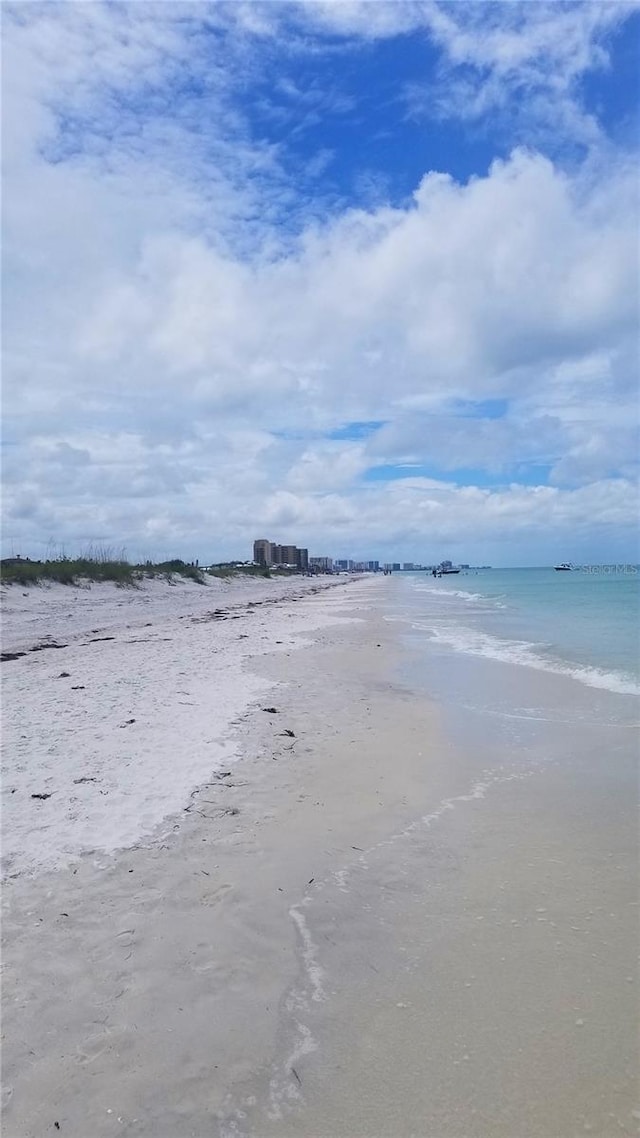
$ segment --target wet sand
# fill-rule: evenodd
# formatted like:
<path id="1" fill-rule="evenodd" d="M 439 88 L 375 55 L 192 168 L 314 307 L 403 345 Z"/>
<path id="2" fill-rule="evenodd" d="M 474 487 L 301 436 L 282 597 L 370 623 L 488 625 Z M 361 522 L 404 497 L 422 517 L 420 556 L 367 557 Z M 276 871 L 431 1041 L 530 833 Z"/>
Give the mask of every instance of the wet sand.
<path id="1" fill-rule="evenodd" d="M 271 609 L 242 668 L 254 700 L 234 717 L 208 780 L 183 809 L 123 851 L 70 857 L 67 864 L 8 879 L 4 901 L 4 1134 L 24 1137 L 58 1132 L 76 1138 L 112 1136 L 298 1138 L 539 1138 L 636 1133 L 636 849 L 627 781 L 596 778 L 584 737 L 570 766 L 539 764 L 532 753 L 509 761 L 453 736 L 437 705 L 404 679 L 407 661 L 395 626 L 382 619 L 389 582 L 376 580 Z M 214 716 L 220 670 L 185 639 L 181 670 Z M 254 618 L 234 622 L 233 636 L 256 637 Z M 206 627 L 213 645 L 222 628 L 211 623 Z M 175 733 L 167 738 L 180 765 Z"/>

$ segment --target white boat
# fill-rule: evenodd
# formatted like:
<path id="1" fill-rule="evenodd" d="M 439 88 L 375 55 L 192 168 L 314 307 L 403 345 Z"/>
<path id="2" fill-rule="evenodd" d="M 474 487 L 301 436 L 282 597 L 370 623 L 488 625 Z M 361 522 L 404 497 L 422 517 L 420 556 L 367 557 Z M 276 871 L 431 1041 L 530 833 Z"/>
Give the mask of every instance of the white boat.
<path id="1" fill-rule="evenodd" d="M 573 567 L 571 563 L 562 563 L 553 567 L 557 571 L 571 571 Z"/>

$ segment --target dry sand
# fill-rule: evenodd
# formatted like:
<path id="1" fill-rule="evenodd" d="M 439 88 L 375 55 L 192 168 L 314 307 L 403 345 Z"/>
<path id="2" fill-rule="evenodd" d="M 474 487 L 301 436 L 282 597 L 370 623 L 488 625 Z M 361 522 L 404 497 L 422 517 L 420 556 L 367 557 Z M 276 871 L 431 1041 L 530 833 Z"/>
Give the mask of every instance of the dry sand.
<path id="1" fill-rule="evenodd" d="M 31 589 L 5 588 L 3 600 L 3 654 L 25 654 L 3 664 L 4 818 L 3 863 L 5 874 L 32 872 L 68 865 L 70 857 L 92 850 L 107 852 L 131 845 L 188 804 L 190 793 L 221 764 L 233 762 L 239 753 L 229 736 L 229 726 L 269 684 L 244 670 L 246 660 L 267 652 L 285 652 L 305 642 L 294 634 L 328 622 L 321 608 L 303 616 L 293 605 L 298 599 L 331 586 L 307 578 L 263 580 L 241 579 L 200 586 L 189 581 L 149 582 L 136 589 L 100 585 L 84 589 L 56 586 Z M 292 606 L 274 613 L 275 603 L 286 600 Z M 51 795 L 51 799 L 32 799 L 33 794 Z"/>
<path id="2" fill-rule="evenodd" d="M 48 630 L 70 645 L 7 662 L 4 698 L 7 730 L 19 719 L 7 760 L 18 765 L 4 780 L 7 872 L 4 901 L 4 1135 L 20 1138 L 60 1133 L 71 1138 L 144 1135 L 148 1138 L 286 1138 L 555 1138 L 633 1133 L 635 981 L 630 875 L 615 872 L 629 855 L 628 833 L 598 819 L 585 798 L 569 813 L 570 777 L 525 765 L 482 767 L 445 736 L 437 708 L 391 678 L 400 655 L 396 629 L 379 612 L 389 584 L 379 578 L 247 611 L 248 591 L 229 620 L 201 618 L 215 606 L 186 587 L 175 609 L 152 596 L 142 617 L 135 607 L 113 614 L 114 590 L 93 622 L 90 598 L 73 634 L 63 618 Z M 34 789 L 52 794 L 45 800 L 29 798 Z M 225 609 L 239 596 L 227 589 Z M 28 645 L 22 630 L 11 641 Z"/>

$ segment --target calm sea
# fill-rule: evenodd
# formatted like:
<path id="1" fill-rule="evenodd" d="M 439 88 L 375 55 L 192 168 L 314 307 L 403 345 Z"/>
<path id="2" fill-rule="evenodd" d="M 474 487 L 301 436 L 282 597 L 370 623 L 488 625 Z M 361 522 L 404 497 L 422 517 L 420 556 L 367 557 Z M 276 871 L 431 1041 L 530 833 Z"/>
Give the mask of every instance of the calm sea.
<path id="1" fill-rule="evenodd" d="M 471 571 L 436 579 L 425 573 L 397 574 L 394 592 L 400 610 L 397 615 L 436 646 L 455 653 L 495 660 L 525 668 L 568 676 L 587 687 L 628 695 L 640 694 L 640 571 L 635 567 L 604 566 L 561 573 L 548 568 Z"/>

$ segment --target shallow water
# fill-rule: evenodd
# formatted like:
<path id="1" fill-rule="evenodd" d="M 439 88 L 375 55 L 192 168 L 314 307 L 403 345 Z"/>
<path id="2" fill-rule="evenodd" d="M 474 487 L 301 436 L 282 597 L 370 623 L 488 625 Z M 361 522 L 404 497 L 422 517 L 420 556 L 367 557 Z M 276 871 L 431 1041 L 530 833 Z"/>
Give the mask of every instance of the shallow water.
<path id="1" fill-rule="evenodd" d="M 528 665 L 518 658 L 463 651 L 444 635 L 455 620 L 470 627 L 505 611 L 511 639 L 518 619 L 524 632 L 532 610 L 515 613 L 504 597 L 469 596 L 446 583 L 446 594 L 399 577 L 389 581 L 379 601 L 403 648 L 387 678 L 414 695 L 399 705 L 395 747 L 399 753 L 411 747 L 410 727 L 416 709 L 435 697 L 447 732 L 420 751 L 425 787 L 434 787 L 434 772 L 445 767 L 452 789 L 435 797 L 426 812 L 415 807 L 412 820 L 356 854 L 318 882 L 298 910 L 301 966 L 297 984 L 286 994 L 278 1053 L 264 1090 L 238 1125 L 220 1130 L 223 1137 L 296 1138 L 552 1138 L 561 1135 L 634 1133 L 637 856 L 635 733 L 638 700 L 628 693 L 588 684 L 570 672 Z"/>
<path id="2" fill-rule="evenodd" d="M 632 565 L 624 568 L 597 571 L 556 572 L 552 569 L 493 570 L 436 579 L 427 574 L 404 574 L 395 579 L 393 597 L 398 614 L 439 648 L 571 677 L 585 686 L 625 694 L 640 694 L 640 575 Z"/>

